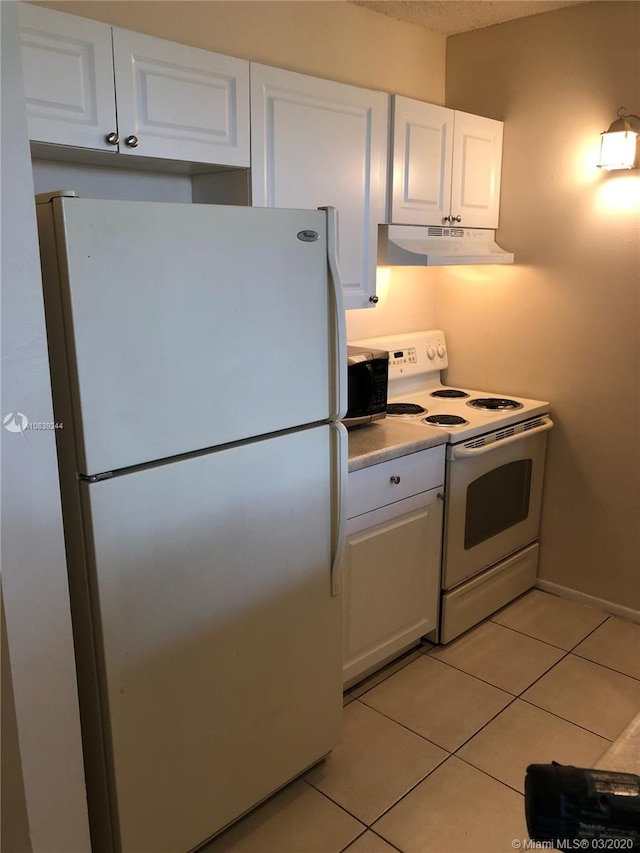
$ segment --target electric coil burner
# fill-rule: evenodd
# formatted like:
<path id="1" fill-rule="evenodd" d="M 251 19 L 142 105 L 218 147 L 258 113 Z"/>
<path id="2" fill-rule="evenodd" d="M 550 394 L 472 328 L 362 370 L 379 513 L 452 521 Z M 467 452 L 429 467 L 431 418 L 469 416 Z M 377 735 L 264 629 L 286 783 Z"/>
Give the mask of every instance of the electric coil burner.
<path id="1" fill-rule="evenodd" d="M 387 414 L 394 416 L 412 416 L 426 413 L 426 409 L 420 405 L 412 403 L 406 403 L 400 402 L 387 405 Z"/>
<path id="2" fill-rule="evenodd" d="M 445 398 L 449 399 L 466 398 L 470 396 L 467 392 L 459 389 L 446 388 L 431 392 L 430 396 L 437 398 Z"/>
<path id="3" fill-rule="evenodd" d="M 515 400 L 503 398 L 476 398 L 467 402 L 467 405 L 477 409 L 496 411 L 502 411 L 515 410 L 523 408 L 523 404 Z"/>
<path id="4" fill-rule="evenodd" d="M 462 426 L 468 424 L 469 422 L 461 416 L 448 414 L 437 414 L 426 417 L 422 419 L 423 423 L 442 427 L 455 426 Z"/>

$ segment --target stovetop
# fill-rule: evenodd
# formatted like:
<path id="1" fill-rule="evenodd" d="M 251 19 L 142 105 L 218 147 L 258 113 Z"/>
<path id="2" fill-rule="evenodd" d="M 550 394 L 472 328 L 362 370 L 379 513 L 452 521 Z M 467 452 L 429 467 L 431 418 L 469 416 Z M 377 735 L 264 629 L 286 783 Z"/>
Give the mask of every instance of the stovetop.
<path id="1" fill-rule="evenodd" d="M 424 412 L 410 411 L 399 414 L 388 413 L 386 417 L 425 425 L 430 428 L 448 432 L 448 443 L 456 443 L 537 417 L 549 412 L 549 402 L 518 397 L 506 393 L 442 385 L 440 374 L 448 365 L 448 355 L 444 334 L 440 329 L 399 335 L 387 336 L 353 343 L 390 351 L 388 401 L 392 408 L 394 404 L 413 404 L 408 408 L 423 407 Z M 482 401 L 487 408 L 476 408 L 476 401 Z M 434 419 L 447 421 L 440 425 L 433 424 Z"/>
<path id="2" fill-rule="evenodd" d="M 459 424 L 451 423 L 435 427 L 449 432 L 449 442 L 463 441 L 470 438 L 539 416 L 550 411 L 548 402 L 483 391 L 479 391 L 463 388 L 469 397 L 458 399 L 432 397 L 429 391 L 415 392 L 411 393 L 409 398 L 404 394 L 389 396 L 389 403 L 408 402 L 419 405 L 427 411 L 421 413 L 397 416 L 388 413 L 387 417 L 422 423 L 424 418 L 445 415 L 462 418 L 465 423 Z M 479 398 L 487 398 L 508 399 L 520 405 L 517 409 L 477 409 L 470 406 L 469 402 Z M 437 386 L 444 389 L 448 386 Z M 435 426 L 428 421 L 427 425 Z"/>

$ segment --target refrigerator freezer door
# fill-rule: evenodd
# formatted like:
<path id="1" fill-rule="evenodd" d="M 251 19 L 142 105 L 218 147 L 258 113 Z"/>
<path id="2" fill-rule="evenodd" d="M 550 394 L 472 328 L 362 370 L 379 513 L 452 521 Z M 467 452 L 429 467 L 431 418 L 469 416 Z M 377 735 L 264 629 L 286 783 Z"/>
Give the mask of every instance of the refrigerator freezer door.
<path id="1" fill-rule="evenodd" d="M 259 208 L 61 198 L 53 200 L 68 362 L 80 473 L 92 475 L 327 419 L 335 405 L 330 384 L 333 380 L 333 321 L 327 269 L 326 213 L 318 211 L 267 210 Z"/>
<path id="2" fill-rule="evenodd" d="M 92 582 L 99 604 L 111 739 L 107 747 L 112 759 L 123 853 L 188 851 L 327 753 L 338 740 L 341 717 L 341 599 L 331 597 L 331 500 L 330 487 L 331 427 L 325 425 L 134 472 L 97 483 L 82 483 L 83 497 L 93 532 Z"/>

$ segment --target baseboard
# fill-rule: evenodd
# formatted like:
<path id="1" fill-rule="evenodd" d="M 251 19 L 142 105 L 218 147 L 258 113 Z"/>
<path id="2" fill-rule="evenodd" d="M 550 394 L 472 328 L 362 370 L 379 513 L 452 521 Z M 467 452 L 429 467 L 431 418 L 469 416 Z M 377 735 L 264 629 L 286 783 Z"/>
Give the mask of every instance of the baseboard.
<path id="1" fill-rule="evenodd" d="M 640 611 L 630 608 L 569 588 L 538 578 L 536 582 L 536 587 L 542 590 L 566 599 L 585 605 L 598 608 L 614 615 L 636 622 L 640 623 Z"/>

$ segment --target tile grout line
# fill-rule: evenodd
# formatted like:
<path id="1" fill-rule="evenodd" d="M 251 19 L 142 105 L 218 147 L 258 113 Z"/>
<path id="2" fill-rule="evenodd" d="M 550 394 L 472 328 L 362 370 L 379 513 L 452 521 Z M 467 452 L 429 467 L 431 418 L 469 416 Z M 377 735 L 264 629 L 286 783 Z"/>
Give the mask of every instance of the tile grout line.
<path id="1" fill-rule="evenodd" d="M 484 620 L 507 629 L 523 636 L 536 640 L 552 647 L 568 653 L 572 651 L 581 643 L 595 632 L 611 618 L 611 614 L 606 614 L 604 620 L 592 629 L 568 649 L 527 633 L 525 631 L 493 620 L 491 616 Z M 599 612 L 604 613 L 604 611 Z"/>
<path id="2" fill-rule="evenodd" d="M 391 847 L 391 848 L 399 853 L 405 853 L 401 849 L 391 842 L 386 838 L 370 827 L 369 830 L 375 835 L 382 840 Z"/>
<path id="3" fill-rule="evenodd" d="M 452 755 L 459 757 L 456 753 L 472 740 L 491 723 L 517 701 L 519 697 L 511 694 L 512 698 L 511 701 L 489 719 L 472 735 L 456 748 Z"/>
<path id="4" fill-rule="evenodd" d="M 365 827 L 361 833 L 352 840 L 344 847 L 340 849 L 339 853 L 348 853 L 349 848 L 365 835 L 364 834 L 368 831 L 368 827 Z"/>
<path id="5" fill-rule="evenodd" d="M 348 843 L 351 844 L 358 838 L 369 828 L 369 824 L 368 824 L 360 818 L 355 815 L 345 807 L 335 800 L 325 792 L 315 786 L 304 777 L 301 777 L 303 782 L 304 782 L 311 788 L 345 813 L 355 820 L 364 827 L 363 831 L 355 838 Z"/>
<path id="6" fill-rule="evenodd" d="M 411 657 L 416 654 L 423 654 L 417 646 L 408 651 L 403 655 L 389 663 L 379 671 L 372 673 L 360 682 L 356 684 L 344 691 L 343 695 L 352 694 L 352 691 L 359 689 L 359 685 L 363 685 L 367 680 L 376 678 L 377 676 L 381 676 L 385 669 L 389 667 L 389 672 L 373 684 L 365 689 L 358 695 L 352 697 L 356 700 L 385 681 L 390 677 L 404 668 L 419 658 Z"/>
<path id="7" fill-rule="evenodd" d="M 595 664 L 604 668 L 610 671 L 634 680 L 636 681 L 640 681 L 640 676 L 635 676 L 628 673 L 615 668 L 611 666 L 584 656 L 576 652 L 575 648 L 568 654 L 572 654 L 576 657 L 591 663 Z"/>
<path id="8" fill-rule="evenodd" d="M 445 763 L 454 755 L 446 750 L 447 754 L 445 758 L 444 758 L 423 777 L 409 788 L 406 792 L 393 803 L 383 810 L 368 827 L 372 831 L 378 835 L 380 834 L 371 828 L 380 820 L 418 787 L 431 775 Z M 388 841 L 384 836 L 380 836 L 383 840 Z"/>
<path id="9" fill-rule="evenodd" d="M 561 658 L 545 670 L 541 675 L 536 677 L 531 683 L 518 693 L 513 693 L 505 688 L 497 685 L 477 675 L 462 669 L 454 664 L 432 657 L 432 659 L 444 664 L 461 673 L 476 679 L 481 682 L 505 693 L 517 699 L 527 690 L 541 678 L 547 674 L 570 653 L 565 653 Z"/>
<path id="10" fill-rule="evenodd" d="M 556 717 L 581 729 L 586 732 L 601 738 L 613 744 L 613 739 L 587 728 L 580 724 L 566 718 L 555 712 L 536 704 L 532 701 L 523 697 L 518 697 L 524 702 L 529 705 L 552 715 Z"/>
<path id="11" fill-rule="evenodd" d="M 423 782 L 437 769 L 454 755 L 443 749 L 443 751 L 447 752 L 446 756 L 391 804 L 387 807 L 368 824 L 361 818 L 355 815 L 325 792 L 318 788 L 306 779 L 302 777 L 305 782 L 328 800 L 361 824 L 365 827 L 365 832 L 368 828 L 377 835 L 380 835 L 372 829 L 373 825 L 383 817 L 388 812 L 396 806 L 409 794 Z M 354 839 L 348 843 L 352 844 L 356 839 Z M 359 838 L 364 833 L 360 833 Z M 378 836 L 386 840 L 383 836 Z M 412 732 L 417 735 L 418 733 Z"/>
<path id="12" fill-rule="evenodd" d="M 380 714 L 387 719 L 406 729 L 408 731 L 422 738 L 429 743 L 447 752 L 451 755 L 455 754 L 455 750 L 452 752 L 447 748 L 431 740 L 421 733 L 414 730 L 407 725 L 392 717 L 375 707 L 364 702 L 360 702 L 366 707 Z M 477 730 L 472 737 L 484 728 L 488 723 L 505 710 L 519 697 L 493 685 L 483 681 L 477 677 L 451 666 L 451 668 L 470 678 L 473 678 L 481 683 L 500 691 L 510 697 L 510 701 Z M 361 701 L 359 697 L 353 701 Z M 465 744 L 461 744 L 456 750 L 460 748 Z M 472 738 L 468 738 L 465 742 Z"/>
<path id="13" fill-rule="evenodd" d="M 424 735 L 412 729 L 408 726 L 376 708 L 357 698 L 353 701 L 359 702 L 369 710 L 374 712 L 393 723 L 394 723 L 412 734 L 419 737 L 427 742 L 428 744 L 446 752 L 449 754 L 453 754 L 447 749 L 431 740 Z"/>
<path id="14" fill-rule="evenodd" d="M 406 853 L 395 845 L 390 842 L 378 833 L 369 826 L 355 839 L 354 838 L 349 844 L 338 853 L 348 853 L 350 847 L 363 837 L 366 832 L 369 831 L 388 845 L 393 851 L 397 851 L 397 853 Z"/>
<path id="15" fill-rule="evenodd" d="M 487 771 L 482 769 L 463 757 L 455 754 L 454 757 L 486 776 L 497 782 L 512 791 L 524 797 L 523 792 L 505 782 Z"/>

